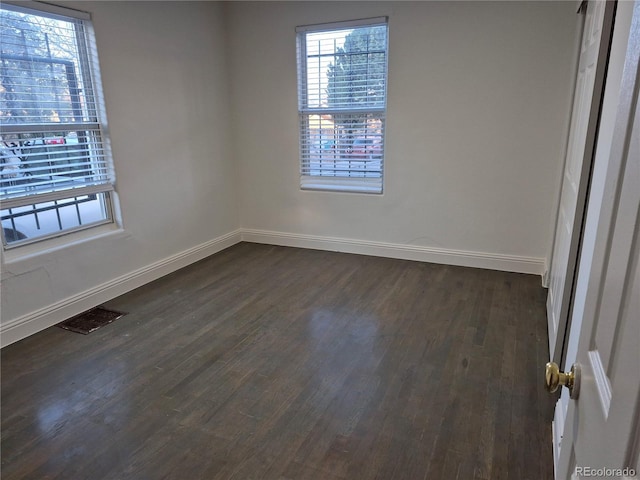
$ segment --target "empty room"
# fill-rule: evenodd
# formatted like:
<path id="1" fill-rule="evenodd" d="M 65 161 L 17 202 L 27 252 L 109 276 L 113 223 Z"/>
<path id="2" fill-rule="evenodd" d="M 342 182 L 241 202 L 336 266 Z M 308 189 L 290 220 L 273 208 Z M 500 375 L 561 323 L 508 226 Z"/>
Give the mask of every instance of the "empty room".
<path id="1" fill-rule="evenodd" d="M 1 304 L 1 474 L 3 479 L 191 479 L 340 480 L 636 478 L 640 467 L 640 108 L 640 3 L 632 1 L 55 1 L 3 0 L 0 6 L 0 194 L 2 221 Z"/>

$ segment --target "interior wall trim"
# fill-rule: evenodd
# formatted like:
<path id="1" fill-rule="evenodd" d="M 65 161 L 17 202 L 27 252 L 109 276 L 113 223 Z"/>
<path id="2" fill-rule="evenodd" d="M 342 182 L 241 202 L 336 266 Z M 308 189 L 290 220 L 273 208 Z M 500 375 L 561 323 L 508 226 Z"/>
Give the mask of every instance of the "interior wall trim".
<path id="1" fill-rule="evenodd" d="M 241 241 L 305 248 L 385 257 L 442 264 L 453 265 L 530 274 L 541 275 L 541 282 L 545 270 L 546 259 L 542 258 L 509 255 L 438 248 L 432 247 L 341 238 L 288 233 L 264 230 L 246 229 L 241 229 Z"/>

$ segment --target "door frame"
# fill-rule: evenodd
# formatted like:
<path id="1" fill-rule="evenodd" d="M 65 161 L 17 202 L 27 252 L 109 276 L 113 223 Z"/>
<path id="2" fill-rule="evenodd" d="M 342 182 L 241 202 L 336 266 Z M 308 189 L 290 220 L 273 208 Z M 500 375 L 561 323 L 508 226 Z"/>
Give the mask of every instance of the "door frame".
<path id="1" fill-rule="evenodd" d="M 627 64 L 635 62 L 635 70 L 638 64 L 637 53 L 640 49 L 640 37 L 632 30 L 640 25 L 640 1 L 626 3 L 618 6 L 620 14 L 612 36 L 611 51 L 611 61 L 607 68 L 607 78 L 609 85 L 603 96 L 603 103 L 599 114 L 602 125 L 597 138 L 597 148 L 593 157 L 595 177 L 590 182 L 587 211 L 582 225 L 580 265 L 576 273 L 576 285 L 579 291 L 578 295 L 572 294 L 571 305 L 573 332 L 567 332 L 567 339 L 565 343 L 563 365 L 566 372 L 577 357 L 578 341 L 583 326 L 582 315 L 596 299 L 587 297 L 586 288 L 598 279 L 602 274 L 602 253 L 595 249 L 596 237 L 607 233 L 601 223 L 603 218 L 611 215 L 611 209 L 615 199 L 606 193 L 614 190 L 619 194 L 620 171 L 619 158 L 623 154 L 612 148 L 620 150 L 616 136 L 622 125 L 620 114 L 625 115 L 624 109 L 630 109 L 637 100 L 630 92 L 637 90 L 640 79 L 636 70 L 630 79 L 629 68 Z M 567 436 L 564 427 L 572 428 L 573 414 L 569 411 L 570 399 L 566 389 L 556 406 L 553 424 L 553 441 L 554 465 L 557 479 L 560 473 L 567 473 L 569 459 L 566 452 L 562 455 L 560 446 L 562 438 Z"/>
<path id="2" fill-rule="evenodd" d="M 567 343 L 571 326 L 572 306 L 578 272 L 587 203 L 600 124 L 600 116 L 605 87 L 609 56 L 614 27 L 617 0 L 594 0 L 606 2 L 594 82 L 594 87 L 586 133 L 586 145 L 582 160 L 575 210 L 567 263 L 565 267 L 565 280 L 561 288 L 561 304 L 557 321 L 556 337 L 554 343 L 549 332 L 549 354 L 550 360 L 560 365 L 564 362 Z M 565 156 L 565 163 L 562 170 L 562 180 L 558 197 L 558 206 L 556 210 L 555 224 L 550 260 L 551 268 L 558 257 L 555 249 L 564 180 L 571 131 L 569 131 Z M 587 0 L 579 1 L 577 13 L 583 16 L 577 55 L 576 76 L 574 87 L 574 102 L 577 94 L 576 87 L 579 69 L 580 52 L 585 31 L 584 25 Z M 546 307 L 549 327 L 554 320 L 552 301 L 557 300 L 558 294 L 552 291 L 552 286 L 550 281 Z M 571 112 L 570 125 L 572 125 L 575 112 Z"/>

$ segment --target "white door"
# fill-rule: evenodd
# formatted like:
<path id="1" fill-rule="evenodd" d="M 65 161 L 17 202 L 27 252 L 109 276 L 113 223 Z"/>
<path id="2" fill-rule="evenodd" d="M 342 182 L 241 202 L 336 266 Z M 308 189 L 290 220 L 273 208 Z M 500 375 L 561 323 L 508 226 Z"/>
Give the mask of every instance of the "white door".
<path id="1" fill-rule="evenodd" d="M 579 394 L 576 400 L 569 400 L 566 389 L 556 407 L 556 429 L 559 410 L 568 405 L 556 467 L 556 479 L 605 478 L 640 478 L 640 154 L 640 112 L 638 101 L 640 90 L 640 2 L 619 2 L 611 55 L 616 53 L 616 40 L 624 38 L 624 65 L 615 102 L 615 123 L 605 152 L 599 139 L 594 169 L 599 175 L 590 192 L 573 309 L 572 327 L 565 370 L 575 361 L 581 368 Z M 607 94 L 603 108 L 607 109 Z"/>
<path id="2" fill-rule="evenodd" d="M 579 247 L 579 243 L 598 120 L 607 55 L 610 41 L 611 27 L 615 3 L 598 0 L 592 0 L 587 3 L 584 22 L 567 149 L 560 200 L 558 209 L 547 303 L 547 309 L 550 358 L 556 362 L 560 362 L 569 316 L 569 310 Z"/>

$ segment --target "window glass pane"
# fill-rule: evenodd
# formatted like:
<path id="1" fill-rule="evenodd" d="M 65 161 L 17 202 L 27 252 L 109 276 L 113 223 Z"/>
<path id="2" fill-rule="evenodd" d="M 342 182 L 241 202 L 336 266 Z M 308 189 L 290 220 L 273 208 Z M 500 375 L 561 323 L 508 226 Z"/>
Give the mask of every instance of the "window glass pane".
<path id="1" fill-rule="evenodd" d="M 67 130 L 44 132 L 28 132 L 13 134 L 2 134 L 0 144 L 0 198 L 12 198 L 75 188 L 83 186 L 107 183 L 109 177 L 106 165 L 105 153 L 102 146 L 100 132 Z"/>
<path id="2" fill-rule="evenodd" d="M 34 123 L 40 124 L 91 121 L 96 117 L 92 95 L 91 82 L 83 76 L 85 66 L 81 65 L 82 57 L 77 40 L 79 23 L 38 15 L 0 9 L 0 43 L 2 50 L 0 73 L 2 80 L 0 90 L 0 119 L 3 124 Z"/>
<path id="3" fill-rule="evenodd" d="M 82 228 L 111 221 L 111 217 L 108 204 L 108 194 L 104 193 L 86 195 L 9 209 L 2 209 L 1 214 L 4 240 L 7 245 L 26 242 L 41 237 L 54 235 L 67 230 Z"/>
<path id="4" fill-rule="evenodd" d="M 306 56 L 307 90 L 303 102 L 308 108 L 327 107 L 383 107 L 385 103 L 386 63 L 386 26 L 371 27 L 318 32 L 306 34 Z"/>
<path id="5" fill-rule="evenodd" d="M 383 117 L 379 114 L 364 114 L 331 114 L 319 115 L 311 114 L 303 117 L 303 128 L 307 133 L 301 145 L 303 161 L 302 170 L 302 175 L 381 178 L 382 172 L 383 146 L 383 134 L 384 124 Z"/>

